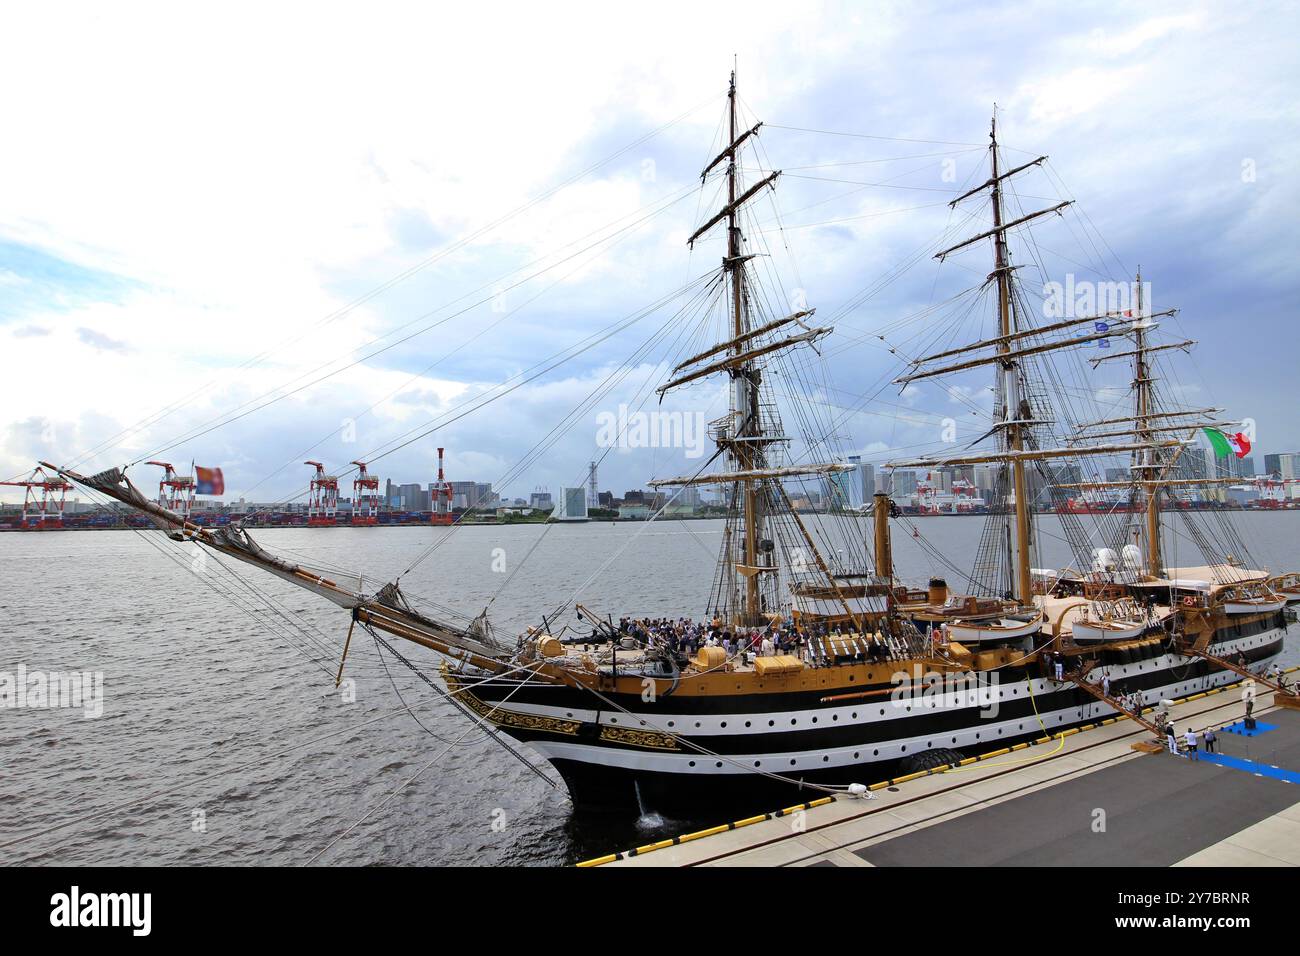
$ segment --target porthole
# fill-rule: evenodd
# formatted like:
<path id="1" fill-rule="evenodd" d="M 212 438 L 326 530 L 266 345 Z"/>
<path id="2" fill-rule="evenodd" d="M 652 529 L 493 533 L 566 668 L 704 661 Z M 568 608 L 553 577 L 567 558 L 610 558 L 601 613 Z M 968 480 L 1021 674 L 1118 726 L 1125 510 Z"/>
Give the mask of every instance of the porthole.
<path id="1" fill-rule="evenodd" d="M 696 765 L 696 761 L 692 760 L 688 762 L 690 767 L 695 767 Z"/>
<path id="2" fill-rule="evenodd" d="M 728 722 L 725 721 L 721 722 L 720 727 L 723 728 L 727 727 L 727 723 Z"/>
<path id="3" fill-rule="evenodd" d="M 877 749 L 873 750 L 873 756 L 877 756 L 879 755 L 879 751 L 880 750 Z"/>

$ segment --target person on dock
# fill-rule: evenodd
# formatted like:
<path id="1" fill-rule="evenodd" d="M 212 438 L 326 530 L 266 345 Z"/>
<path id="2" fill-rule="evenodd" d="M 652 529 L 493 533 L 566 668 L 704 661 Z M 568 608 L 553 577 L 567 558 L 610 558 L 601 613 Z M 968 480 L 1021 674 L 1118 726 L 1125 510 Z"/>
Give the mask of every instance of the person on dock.
<path id="1" fill-rule="evenodd" d="M 1168 724 L 1166 731 L 1167 741 L 1170 753 L 1175 756 L 1179 756 L 1179 749 L 1175 730 L 1172 724 Z"/>
<path id="2" fill-rule="evenodd" d="M 1207 727 L 1204 732 L 1205 753 L 1216 753 L 1217 736 L 1213 727 Z"/>
<path id="3" fill-rule="evenodd" d="M 1185 739 L 1188 757 L 1193 760 L 1199 760 L 1198 752 L 1197 735 L 1194 729 L 1189 727 L 1186 732 Z"/>

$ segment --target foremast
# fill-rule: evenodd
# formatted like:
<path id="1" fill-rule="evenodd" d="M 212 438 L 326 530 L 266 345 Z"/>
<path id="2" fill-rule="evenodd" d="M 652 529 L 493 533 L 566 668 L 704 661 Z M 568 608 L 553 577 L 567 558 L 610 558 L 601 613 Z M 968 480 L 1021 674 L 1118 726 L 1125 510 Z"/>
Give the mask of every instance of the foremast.
<path id="1" fill-rule="evenodd" d="M 727 169 L 728 198 L 727 215 L 727 257 L 722 267 L 730 273 L 733 356 L 738 362 L 732 381 L 732 415 L 738 426 L 731 446 L 739 471 L 753 471 L 755 455 L 761 452 L 763 426 L 759 414 L 758 391 L 758 372 L 753 359 L 742 358 L 744 346 L 740 341 L 747 330 L 743 297 L 745 273 L 737 208 L 737 125 L 736 80 L 734 69 L 729 81 L 728 108 L 730 153 Z M 742 573 L 744 584 L 744 623 L 756 624 L 762 611 L 759 589 L 759 545 L 764 519 L 755 481 L 741 481 L 743 500 L 743 558 L 747 573 Z"/>
<path id="2" fill-rule="evenodd" d="M 730 465 L 730 470 L 655 480 L 650 487 L 714 484 L 730 486 L 738 523 L 724 534 L 722 566 L 734 596 L 730 606 L 734 623 L 745 626 L 760 625 L 774 608 L 764 598 L 766 580 L 778 572 L 776 548 L 766 529 L 774 507 L 794 513 L 781 484 L 783 478 L 827 474 L 852 468 L 839 463 L 783 465 L 768 452 L 773 446 L 786 442 L 774 413 L 765 416 L 761 395 L 765 357 L 800 344 L 813 343 L 833 330 L 828 327 L 813 327 L 804 322 L 816 311 L 807 308 L 757 326 L 752 321 L 748 265 L 753 256 L 745 254 L 740 215 L 746 204 L 777 183 L 781 171 L 773 171 L 746 189 L 739 179 L 738 159 L 742 146 L 759 132 L 762 122 L 742 132 L 739 127 L 735 71 L 729 80 L 727 112 L 728 145 L 702 170 L 701 181 L 725 161 L 726 205 L 698 228 L 687 241 L 690 246 L 718 225 L 725 223 L 726 243 L 720 271 L 728 289 L 726 306 L 728 339 L 686 360 L 673 369 L 674 377 L 658 389 L 660 395 L 670 389 L 720 372 L 730 376 L 727 418 L 712 429 L 713 440 Z M 798 532 L 812 555 L 812 561 L 838 595 L 837 583 L 809 533 L 795 515 Z M 796 324 L 802 331 L 776 338 L 775 333 Z M 847 602 L 839 595 L 840 602 L 853 617 Z"/>
<path id="3" fill-rule="evenodd" d="M 1021 398 L 1019 368 L 1015 362 L 1005 358 L 1011 352 L 1010 336 L 1019 330 L 1014 328 L 1010 303 L 1010 271 L 1004 222 L 995 112 L 992 121 L 990 139 L 992 207 L 995 236 L 995 272 L 998 291 L 1000 335 L 1005 338 L 998 351 L 1003 356 L 1002 413 L 1006 446 L 1014 453 L 1025 449 L 1024 423 L 1032 417 L 1028 412 L 1028 404 Z M 1016 458 L 1011 463 L 1016 542 L 1016 598 L 1027 604 L 1032 593 L 1031 564 L 1031 530 L 1024 459 Z"/>

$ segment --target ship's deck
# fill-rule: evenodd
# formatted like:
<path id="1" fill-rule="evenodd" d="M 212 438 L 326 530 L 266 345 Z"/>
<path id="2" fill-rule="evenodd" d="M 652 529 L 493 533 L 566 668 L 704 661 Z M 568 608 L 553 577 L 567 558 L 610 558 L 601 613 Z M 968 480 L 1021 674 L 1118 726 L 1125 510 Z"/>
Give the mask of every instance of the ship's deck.
<path id="1" fill-rule="evenodd" d="M 1076 616 L 1068 611 L 1073 607 L 1084 607 L 1089 604 L 1089 600 L 1078 596 L 1060 597 L 1037 595 L 1034 600 L 1036 605 L 1044 612 L 1044 632 L 1051 634 L 1056 621 L 1060 620 L 1060 631 L 1063 636 L 1072 634 L 1072 624 Z M 1158 605 L 1153 608 L 1156 621 L 1164 621 L 1173 613 L 1173 609 L 1165 605 Z"/>
<path id="2" fill-rule="evenodd" d="M 1137 753 L 1131 745 L 1152 738 L 1130 720 L 1121 719 L 1017 751 L 995 753 L 957 769 L 881 786 L 870 801 L 845 797 L 726 826 L 595 861 L 615 865 L 862 866 L 933 865 L 1053 865 L 1300 866 L 1300 711 L 1271 706 L 1272 694 L 1261 694 L 1255 710 L 1259 723 L 1273 728 L 1253 738 L 1219 731 L 1220 756 L 1196 761 L 1164 753 Z M 1231 686 L 1220 693 L 1200 694 L 1176 704 L 1171 713 L 1177 730 L 1236 724 L 1245 713 L 1239 691 Z"/>

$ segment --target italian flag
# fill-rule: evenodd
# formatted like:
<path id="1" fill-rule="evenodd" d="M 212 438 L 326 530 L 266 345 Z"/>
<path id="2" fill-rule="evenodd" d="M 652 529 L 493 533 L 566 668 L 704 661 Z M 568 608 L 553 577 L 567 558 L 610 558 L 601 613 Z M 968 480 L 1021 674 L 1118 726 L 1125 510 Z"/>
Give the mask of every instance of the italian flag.
<path id="1" fill-rule="evenodd" d="M 1251 448 L 1251 443 L 1241 431 L 1233 435 L 1228 435 L 1216 429 L 1207 428 L 1203 430 L 1215 452 L 1216 457 L 1226 457 L 1232 453 L 1238 460 L 1248 454 Z"/>

